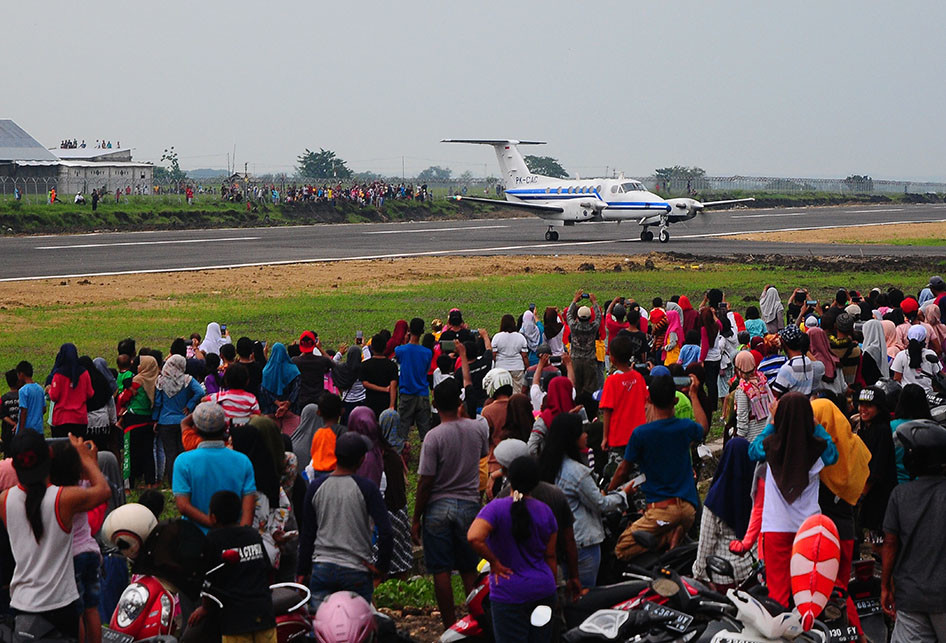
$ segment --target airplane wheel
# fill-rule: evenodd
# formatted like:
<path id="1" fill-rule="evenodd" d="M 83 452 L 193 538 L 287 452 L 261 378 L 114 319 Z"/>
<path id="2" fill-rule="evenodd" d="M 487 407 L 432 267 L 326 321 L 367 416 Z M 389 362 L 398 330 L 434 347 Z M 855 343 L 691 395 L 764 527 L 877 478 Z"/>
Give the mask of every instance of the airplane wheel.
<path id="1" fill-rule="evenodd" d="M 670 239 L 670 235 L 668 229 L 661 229 L 659 232 L 659 239 L 660 243 L 667 243 Z"/>
<path id="2" fill-rule="evenodd" d="M 654 233 L 651 231 L 646 229 L 641 232 L 640 237 L 641 241 L 647 242 L 651 242 L 654 238 Z"/>
<path id="3" fill-rule="evenodd" d="M 552 232 L 551 230 L 551 241 L 558 241 L 559 239 L 559 234 L 558 232 L 553 230 Z"/>
<path id="4" fill-rule="evenodd" d="M 553 231 L 550 230 L 545 233 L 545 239 L 546 241 L 550 241 L 554 240 L 552 238 Z"/>

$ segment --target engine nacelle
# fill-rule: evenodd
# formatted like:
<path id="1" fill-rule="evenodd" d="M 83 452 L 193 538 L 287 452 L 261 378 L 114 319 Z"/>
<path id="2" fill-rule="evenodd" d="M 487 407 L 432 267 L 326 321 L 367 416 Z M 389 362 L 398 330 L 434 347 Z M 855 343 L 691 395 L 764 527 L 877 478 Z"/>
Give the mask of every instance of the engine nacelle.
<path id="1" fill-rule="evenodd" d="M 686 197 L 674 198 L 666 200 L 671 205 L 672 209 L 671 213 L 676 215 L 685 214 L 688 219 L 693 217 L 704 209 L 704 205 L 700 202 L 694 199 Z"/>
<path id="2" fill-rule="evenodd" d="M 560 204 L 564 210 L 562 217 L 564 221 L 571 221 L 575 222 L 592 220 L 600 216 L 600 211 L 607 207 L 606 202 L 596 199 L 576 199 L 566 201 Z"/>

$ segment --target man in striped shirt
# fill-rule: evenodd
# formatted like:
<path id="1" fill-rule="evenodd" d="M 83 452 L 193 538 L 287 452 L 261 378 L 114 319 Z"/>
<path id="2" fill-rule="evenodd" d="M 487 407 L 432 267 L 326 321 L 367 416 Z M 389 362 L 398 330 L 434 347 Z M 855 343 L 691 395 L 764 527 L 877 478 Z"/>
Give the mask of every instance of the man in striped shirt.
<path id="1" fill-rule="evenodd" d="M 244 389 L 249 384 L 249 373 L 246 367 L 240 363 L 232 363 L 226 370 L 223 381 L 224 388 L 220 391 L 205 397 L 202 401 L 209 401 L 217 403 L 223 408 L 225 416 L 229 424 L 234 425 L 246 424 L 252 416 L 261 414 L 257 397 Z"/>

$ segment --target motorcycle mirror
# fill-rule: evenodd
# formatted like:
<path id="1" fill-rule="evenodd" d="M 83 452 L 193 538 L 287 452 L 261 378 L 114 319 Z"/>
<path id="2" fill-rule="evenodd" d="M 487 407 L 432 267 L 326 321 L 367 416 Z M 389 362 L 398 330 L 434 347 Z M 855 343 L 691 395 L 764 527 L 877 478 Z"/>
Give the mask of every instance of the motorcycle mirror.
<path id="1" fill-rule="evenodd" d="M 733 579 L 734 577 L 734 569 L 731 563 L 727 560 L 719 556 L 711 555 L 706 558 L 706 566 L 709 571 L 721 577 Z"/>
<path id="2" fill-rule="evenodd" d="M 538 605 L 533 611 L 531 615 L 530 622 L 532 627 L 539 628 L 546 626 L 551 621 L 552 615 L 552 610 L 550 606 L 544 605 Z"/>

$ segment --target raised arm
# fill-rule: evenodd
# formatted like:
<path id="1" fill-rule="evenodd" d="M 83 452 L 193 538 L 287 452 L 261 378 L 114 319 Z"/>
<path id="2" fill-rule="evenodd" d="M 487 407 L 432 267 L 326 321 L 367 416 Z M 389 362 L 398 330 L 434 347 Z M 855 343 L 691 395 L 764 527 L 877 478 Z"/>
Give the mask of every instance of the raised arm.
<path id="1" fill-rule="evenodd" d="M 62 488 L 59 505 L 59 515 L 64 525 L 71 525 L 73 517 L 80 513 L 89 511 L 108 500 L 111 494 L 109 486 L 97 463 L 97 449 L 92 441 L 86 441 L 69 434 L 70 443 L 78 450 L 83 476 L 92 484 L 88 487 L 71 486 Z"/>

